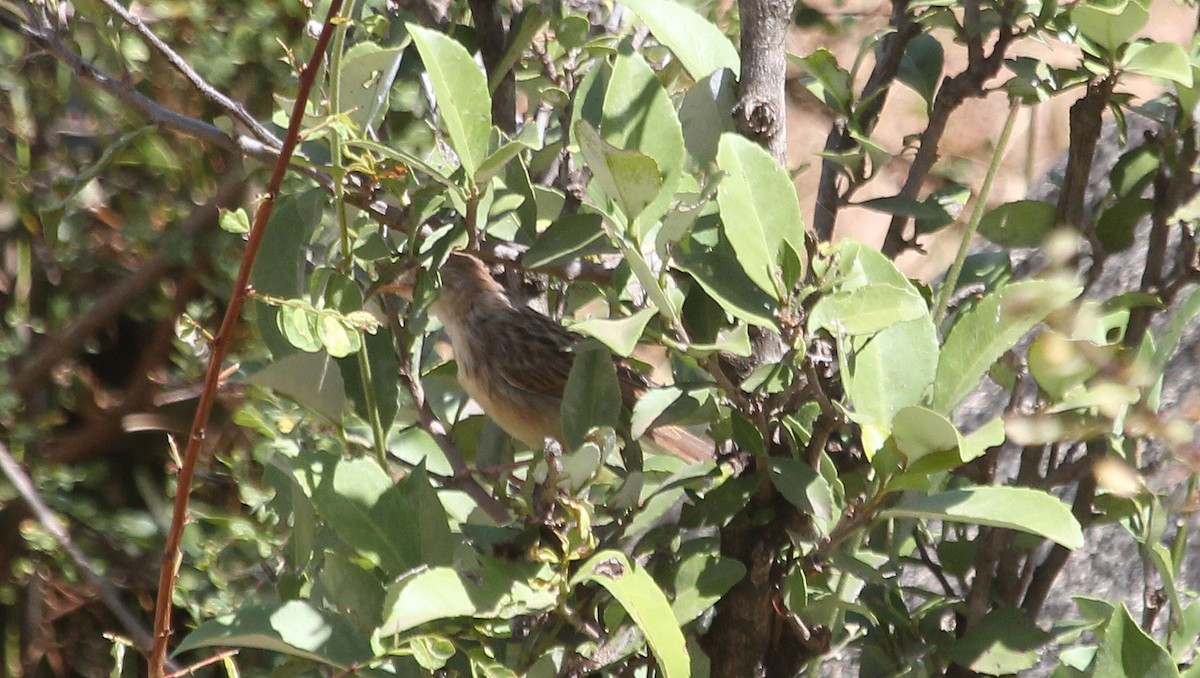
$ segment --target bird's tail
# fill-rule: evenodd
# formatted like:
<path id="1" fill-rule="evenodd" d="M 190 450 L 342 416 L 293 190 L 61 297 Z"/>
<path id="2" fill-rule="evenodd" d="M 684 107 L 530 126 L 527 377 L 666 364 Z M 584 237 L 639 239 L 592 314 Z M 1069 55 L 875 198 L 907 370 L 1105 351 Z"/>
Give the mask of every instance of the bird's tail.
<path id="1" fill-rule="evenodd" d="M 703 461 L 709 461 L 715 459 L 716 445 L 711 439 L 693 433 L 679 426 L 673 425 L 668 425 L 655 428 L 646 433 L 646 437 L 652 445 L 652 449 L 670 454 L 692 463 Z"/>

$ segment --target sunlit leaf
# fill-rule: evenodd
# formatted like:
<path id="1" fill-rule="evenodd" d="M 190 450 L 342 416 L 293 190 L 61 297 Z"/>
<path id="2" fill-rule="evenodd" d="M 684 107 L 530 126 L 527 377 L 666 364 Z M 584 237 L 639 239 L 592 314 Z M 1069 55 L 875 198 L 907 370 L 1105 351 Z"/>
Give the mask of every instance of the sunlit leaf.
<path id="1" fill-rule="evenodd" d="M 449 135 L 455 151 L 468 176 L 472 179 L 486 157 L 491 129 L 491 100 L 483 72 L 461 44 L 442 33 L 409 22 L 406 26 L 421 56 L 423 64 L 429 75 L 438 104 L 438 114 Z"/>
<path id="2" fill-rule="evenodd" d="M 609 550 L 599 552 L 581 566 L 572 580 L 572 584 L 594 582 L 607 589 L 624 608 L 645 635 L 658 665 L 664 676 L 671 678 L 684 678 L 690 675 L 690 661 L 684 637 L 671 607 L 662 591 L 646 571 L 634 563 L 622 552 Z"/>
<path id="3" fill-rule="evenodd" d="M 925 496 L 915 495 L 906 497 L 893 507 L 882 512 L 882 517 L 905 517 L 983 525 L 1005 528 L 1043 536 L 1069 549 L 1077 549 L 1084 544 L 1082 529 L 1066 503 L 1044 491 L 1020 487 L 985 486 L 947 491 Z"/>

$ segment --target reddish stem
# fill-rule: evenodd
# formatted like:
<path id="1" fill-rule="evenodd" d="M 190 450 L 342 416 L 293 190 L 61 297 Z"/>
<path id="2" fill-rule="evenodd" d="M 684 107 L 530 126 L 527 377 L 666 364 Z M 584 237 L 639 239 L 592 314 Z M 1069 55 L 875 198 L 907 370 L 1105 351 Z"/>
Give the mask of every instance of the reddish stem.
<path id="1" fill-rule="evenodd" d="M 340 12 L 342 0 L 332 0 L 311 58 L 300 73 L 298 91 L 285 138 L 269 182 L 265 198 L 259 204 L 228 305 L 219 330 L 214 340 L 200 398 L 179 473 L 171 523 L 164 550 L 155 609 L 154 643 L 149 659 L 150 677 L 163 678 L 168 645 L 172 631 L 171 624 L 172 600 L 181 559 L 180 544 L 187 517 L 192 482 L 200 451 L 221 378 L 222 365 L 228 353 L 234 330 L 240 319 L 240 313 L 249 290 L 249 278 L 264 236 L 266 227 L 291 158 L 299 141 L 299 133 L 306 104 L 334 29 L 334 19 Z"/>

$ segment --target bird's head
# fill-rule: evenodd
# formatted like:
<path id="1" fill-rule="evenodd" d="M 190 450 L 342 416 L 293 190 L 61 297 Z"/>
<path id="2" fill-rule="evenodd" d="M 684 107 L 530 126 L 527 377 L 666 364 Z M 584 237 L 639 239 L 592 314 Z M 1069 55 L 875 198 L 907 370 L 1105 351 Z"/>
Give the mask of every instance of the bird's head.
<path id="1" fill-rule="evenodd" d="M 440 281 L 438 295 L 434 311 L 438 314 L 440 307 L 451 305 L 463 310 L 474 305 L 510 304 L 504 288 L 494 280 L 484 264 L 474 256 L 454 251 L 438 269 Z M 418 275 L 422 269 L 414 264 L 401 271 L 392 282 L 379 287 L 377 291 L 394 293 L 410 301 L 414 296 Z"/>

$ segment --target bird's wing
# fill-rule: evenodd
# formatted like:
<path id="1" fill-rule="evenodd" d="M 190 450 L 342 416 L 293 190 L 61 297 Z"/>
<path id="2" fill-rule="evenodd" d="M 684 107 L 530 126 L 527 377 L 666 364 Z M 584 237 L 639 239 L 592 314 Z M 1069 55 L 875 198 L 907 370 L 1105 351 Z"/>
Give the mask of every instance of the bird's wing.
<path id="1" fill-rule="evenodd" d="M 562 397 L 574 357 L 569 348 L 580 338 L 552 320 L 529 308 L 519 308 L 513 316 L 497 321 L 511 324 L 502 331 L 498 328 L 483 340 L 494 342 L 500 361 L 495 367 L 502 378 L 512 387 L 519 390 L 555 398 Z"/>
<path id="2" fill-rule="evenodd" d="M 532 309 L 525 307 L 518 309 L 514 331 L 496 331 L 491 333 L 502 359 L 498 371 L 509 385 L 520 390 L 557 398 L 562 398 L 575 355 L 570 349 L 583 337 L 568 330 L 556 322 Z M 631 409 L 636 401 L 651 385 L 638 371 L 623 361 L 615 360 L 617 374 L 624 404 Z"/>

